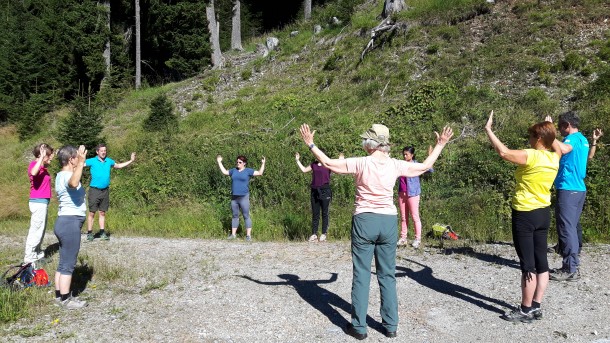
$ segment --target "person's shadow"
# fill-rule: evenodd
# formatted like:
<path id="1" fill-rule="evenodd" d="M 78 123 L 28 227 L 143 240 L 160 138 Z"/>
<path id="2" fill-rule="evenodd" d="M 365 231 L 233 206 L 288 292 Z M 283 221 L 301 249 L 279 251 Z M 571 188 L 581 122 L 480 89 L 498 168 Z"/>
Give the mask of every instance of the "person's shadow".
<path id="1" fill-rule="evenodd" d="M 262 285 L 275 286 L 292 286 L 298 294 L 304 300 L 327 317 L 336 326 L 343 330 L 349 322 L 332 306 L 339 308 L 349 314 L 351 313 L 351 305 L 336 294 L 321 287 L 318 285 L 336 282 L 338 273 L 331 273 L 331 277 L 327 280 L 301 280 L 298 275 L 290 274 L 279 274 L 278 277 L 286 281 L 270 282 L 257 280 L 245 275 L 239 275 L 243 278 Z M 367 325 L 371 328 L 380 332 L 384 332 L 383 325 L 367 315 Z"/>
<path id="2" fill-rule="evenodd" d="M 460 299 L 487 310 L 504 315 L 505 311 L 487 303 L 493 303 L 506 308 L 513 308 L 515 307 L 503 301 L 488 297 L 465 287 L 437 278 L 433 275 L 433 271 L 430 267 L 408 259 L 404 260 L 423 268 L 417 271 L 401 266 L 396 267 L 397 272 L 396 277 L 403 277 L 407 276 L 418 283 L 435 291 L 444 294 Z"/>
<path id="3" fill-rule="evenodd" d="M 44 255 L 49 258 L 56 254 L 59 250 L 59 243 L 57 242 L 54 243 L 49 245 L 44 249 Z"/>
<path id="4" fill-rule="evenodd" d="M 506 266 L 517 269 L 520 269 L 520 263 L 512 259 L 507 259 L 499 256 L 486 253 L 477 252 L 471 247 L 457 247 L 453 248 L 446 248 L 441 251 L 444 255 L 459 254 L 476 258 L 482 261 L 499 265 Z"/>

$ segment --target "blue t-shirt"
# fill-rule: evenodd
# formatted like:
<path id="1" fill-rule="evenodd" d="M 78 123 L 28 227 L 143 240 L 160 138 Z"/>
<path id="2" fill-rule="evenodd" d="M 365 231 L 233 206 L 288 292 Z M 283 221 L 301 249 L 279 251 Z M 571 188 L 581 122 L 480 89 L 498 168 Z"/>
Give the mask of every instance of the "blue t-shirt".
<path id="1" fill-rule="evenodd" d="M 70 215 L 81 216 L 85 216 L 86 214 L 85 191 L 80 182 L 79 183 L 77 188 L 73 188 L 69 187 L 68 183 L 73 173 L 66 171 L 61 171 L 56 175 L 55 188 L 59 202 L 58 211 L 58 216 Z"/>
<path id="2" fill-rule="evenodd" d="M 90 158 L 85 161 L 85 166 L 90 167 L 91 177 L 90 187 L 102 189 L 109 187 L 110 183 L 110 175 L 112 167 L 115 165 L 115 161 L 110 158 L 106 157 L 103 161 L 97 157 Z"/>
<path id="3" fill-rule="evenodd" d="M 232 189 L 232 195 L 239 196 L 243 196 L 249 194 L 249 182 L 250 178 L 252 178 L 254 174 L 254 170 L 250 168 L 245 168 L 239 172 L 236 167 L 229 170 L 229 174 L 232 180 L 231 191 Z"/>
<path id="4" fill-rule="evenodd" d="M 586 138 L 579 131 L 566 136 L 563 142 L 572 146 L 573 147 L 572 151 L 561 156 L 559 170 L 554 183 L 556 188 L 560 190 L 577 191 L 586 191 L 586 187 L 584 181 L 586 174 L 586 170 L 589 148 L 589 144 Z"/>

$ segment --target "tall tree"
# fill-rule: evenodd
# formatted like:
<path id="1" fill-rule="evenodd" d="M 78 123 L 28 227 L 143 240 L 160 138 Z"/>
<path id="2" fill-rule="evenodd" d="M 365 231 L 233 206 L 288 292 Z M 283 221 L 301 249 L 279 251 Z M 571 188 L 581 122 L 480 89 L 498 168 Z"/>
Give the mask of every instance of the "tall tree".
<path id="1" fill-rule="evenodd" d="M 241 4 L 240 0 L 235 0 L 234 2 L 232 22 L 231 45 L 231 49 L 236 50 L 242 51 L 243 49 L 241 39 Z"/>
<path id="2" fill-rule="evenodd" d="M 215 69 L 221 69 L 223 66 L 223 58 L 220 47 L 219 36 L 219 24 L 216 17 L 214 6 L 214 0 L 210 0 L 206 8 L 206 15 L 208 22 L 208 29 L 210 33 L 210 42 L 212 50 L 212 54 L 211 57 L 214 70 Z"/>
<path id="3" fill-rule="evenodd" d="M 310 20 L 311 18 L 312 4 L 312 0 L 304 0 L 304 19 L 306 20 Z"/>
<path id="4" fill-rule="evenodd" d="M 139 0 L 135 0 L 135 14 L 136 40 L 136 44 L 135 51 L 136 49 L 135 60 L 135 66 L 136 70 L 135 81 L 135 89 L 139 89 L 141 85 L 141 40 L 140 33 L 141 35 L 140 28 L 140 7 Z"/>
<path id="5" fill-rule="evenodd" d="M 109 34 L 107 38 L 103 55 L 105 62 L 106 68 L 106 72 L 102 81 L 102 85 L 106 79 L 110 76 L 111 57 L 110 40 L 110 36 Z M 105 9 L 106 13 L 106 25 L 109 33 L 111 28 L 110 26 L 111 18 L 111 9 L 110 0 L 104 0 L 102 5 Z"/>

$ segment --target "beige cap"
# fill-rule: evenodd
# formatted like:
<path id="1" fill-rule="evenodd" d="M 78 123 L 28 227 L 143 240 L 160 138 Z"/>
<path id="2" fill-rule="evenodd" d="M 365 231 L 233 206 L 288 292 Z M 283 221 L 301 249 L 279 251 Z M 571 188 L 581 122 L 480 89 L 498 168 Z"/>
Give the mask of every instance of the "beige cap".
<path id="1" fill-rule="evenodd" d="M 366 139 L 371 139 L 377 142 L 377 143 L 389 145 L 389 139 L 390 138 L 389 129 L 385 125 L 379 124 L 373 124 L 371 128 L 361 135 L 359 136 Z"/>

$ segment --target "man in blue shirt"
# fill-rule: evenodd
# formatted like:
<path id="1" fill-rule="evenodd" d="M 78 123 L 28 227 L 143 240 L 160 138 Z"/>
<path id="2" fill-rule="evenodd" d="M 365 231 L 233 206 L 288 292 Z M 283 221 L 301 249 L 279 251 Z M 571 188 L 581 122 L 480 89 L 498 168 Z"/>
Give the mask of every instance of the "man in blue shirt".
<path id="1" fill-rule="evenodd" d="M 580 225 L 580 216 L 583 209 L 586 193 L 586 187 L 584 181 L 589 151 L 589 143 L 583 134 L 579 132 L 580 118 L 573 110 L 559 115 L 559 130 L 564 139 L 560 144 L 562 155 L 560 162 L 559 170 L 554 183 L 557 195 L 556 212 L 556 227 L 558 235 L 558 247 L 563 259 L 561 268 L 550 272 L 550 279 L 557 281 L 575 281 L 580 278 L 579 267 L 579 248 L 582 232 Z"/>
<path id="2" fill-rule="evenodd" d="M 135 152 L 132 152 L 130 160 L 122 163 L 117 163 L 112 159 L 107 156 L 107 148 L 105 144 L 101 144 L 96 147 L 96 157 L 90 158 L 85 161 L 85 167 L 90 167 L 91 179 L 88 196 L 88 202 L 89 210 L 87 224 L 87 240 L 91 241 L 95 238 L 92 230 L 95 213 L 99 211 L 99 224 L 100 230 L 99 237 L 103 240 L 110 240 L 105 231 L 105 215 L 109 205 L 109 189 L 111 168 L 121 169 L 132 163 L 135 159 Z"/>

